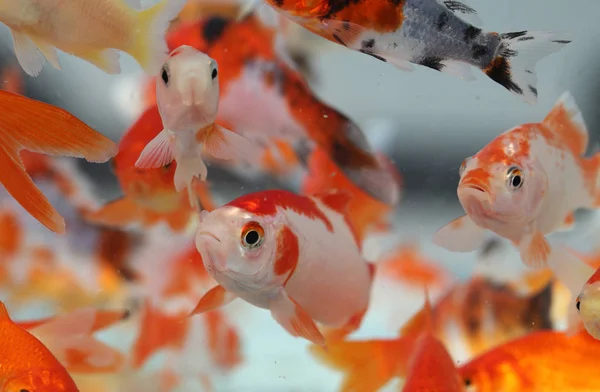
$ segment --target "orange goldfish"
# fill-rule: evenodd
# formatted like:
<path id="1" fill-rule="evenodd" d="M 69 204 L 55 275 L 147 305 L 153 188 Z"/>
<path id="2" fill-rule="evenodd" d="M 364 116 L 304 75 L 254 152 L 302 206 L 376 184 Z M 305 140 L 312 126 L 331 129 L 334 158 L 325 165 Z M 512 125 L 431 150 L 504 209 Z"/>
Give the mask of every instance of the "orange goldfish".
<path id="1" fill-rule="evenodd" d="M 402 336 L 395 339 L 381 339 L 365 341 L 343 341 L 330 344 L 326 349 L 315 345 L 310 347 L 311 354 L 329 366 L 344 372 L 345 377 L 340 390 L 345 392 L 354 391 L 366 392 L 377 391 L 395 377 L 405 378 L 402 392 L 421 392 L 425 391 L 448 392 L 464 392 L 462 383 L 450 354 L 434 334 L 430 303 L 427 297 L 424 307 L 403 327 Z"/>
<path id="2" fill-rule="evenodd" d="M 2 354 L 0 358 L 0 391 L 5 392 L 23 391 L 66 392 L 78 392 L 79 390 L 65 368 L 39 340 L 11 320 L 4 304 L 0 302 L 0 342 L 0 350 Z"/>
<path id="3" fill-rule="evenodd" d="M 455 75 L 463 79 L 472 80 L 471 66 L 478 68 L 494 81 L 529 103 L 536 103 L 538 94 L 534 69 L 538 60 L 558 50 L 571 41 L 568 34 L 543 31 L 523 31 L 500 34 L 493 32 L 485 32 L 476 26 L 481 24 L 474 9 L 456 0 L 400 0 L 396 1 L 378 0 L 348 1 L 316 0 L 312 1 L 296 0 L 265 0 L 268 4 L 291 20 L 313 32 L 335 43 L 371 56 L 405 71 L 413 71 L 412 63 Z M 465 20 L 465 16 L 472 18 L 474 25 Z"/>
<path id="4" fill-rule="evenodd" d="M 600 348 L 600 342 L 583 330 L 572 336 L 556 331 L 538 331 L 491 349 L 461 366 L 459 372 L 465 386 L 480 392 L 535 392 L 539 391 L 584 392 L 600 390 L 600 380 L 598 373 L 597 353 Z"/>
<path id="5" fill-rule="evenodd" d="M 582 288 L 576 299 L 576 308 L 580 315 L 584 325 L 589 334 L 595 338 L 600 340 L 600 308 L 599 303 L 600 271 L 599 267 L 588 280 Z"/>
<path id="6" fill-rule="evenodd" d="M 119 227 L 138 222 L 144 226 L 151 226 L 160 221 L 166 221 L 172 230 L 179 231 L 185 229 L 191 217 L 193 211 L 186 201 L 187 196 L 179 194 L 174 187 L 174 174 L 177 166 L 176 162 L 154 169 L 141 169 L 134 166 L 140 154 L 145 147 L 162 129 L 161 119 L 157 106 L 153 106 L 146 111 L 121 139 L 118 153 L 112 161 L 113 167 L 121 188 L 125 195 L 121 198 L 109 203 L 97 211 L 86 214 L 86 218 L 93 222 Z M 204 209 L 213 210 L 214 205 L 206 183 L 195 182 L 195 188 L 201 204 Z"/>
<path id="7" fill-rule="evenodd" d="M 4 113 L 0 128 L 0 164 L 3 168 L 0 174 L 0 182 L 22 207 L 41 223 L 54 232 L 62 233 L 66 230 L 64 220 L 28 176 L 18 152 L 23 149 L 47 154 L 80 157 L 92 162 L 104 162 L 116 154 L 116 145 L 112 142 L 63 109 L 5 91 L 0 91 L 0 110 Z"/>
<path id="8" fill-rule="evenodd" d="M 341 190 L 351 195 L 347 208 L 347 213 L 349 221 L 356 231 L 360 239 L 363 240 L 366 234 L 373 229 L 387 227 L 389 217 L 392 211 L 391 206 L 385 204 L 362 191 L 344 175 L 322 148 L 316 147 L 311 154 L 308 160 L 308 173 L 304 180 L 301 191 L 305 194 L 313 194 L 335 190 Z M 393 170 L 396 175 L 396 185 L 400 190 L 400 176 L 390 163 L 390 170 Z M 386 164 L 381 158 L 382 165 Z"/>
<path id="9" fill-rule="evenodd" d="M 586 152 L 589 136 L 581 114 L 571 95 L 566 91 L 541 123 L 525 124 L 504 132 L 471 158 L 465 160 L 460 169 L 461 178 L 458 187 L 458 199 L 467 213 L 441 229 L 434 235 L 434 243 L 454 252 L 465 252 L 473 250 L 482 244 L 486 230 L 490 230 L 502 237 L 511 240 L 518 249 L 525 265 L 532 267 L 556 266 L 562 264 L 577 263 L 565 252 L 552 249 L 544 236 L 558 230 L 568 230 L 574 226 L 574 210 L 581 208 L 597 208 L 600 204 L 600 153 L 588 158 L 581 156 Z"/>
<path id="10" fill-rule="evenodd" d="M 349 199 L 346 194 L 335 192 L 311 196 L 303 196 L 281 190 L 270 190 L 242 196 L 211 212 L 202 211 L 196 234 L 196 245 L 207 271 L 219 283 L 200 299 L 193 313 L 199 313 L 224 306 L 238 297 L 258 307 L 270 310 L 274 319 L 293 336 L 302 337 L 317 344 L 325 345 L 325 338 L 314 322 L 319 322 L 330 328 L 329 334 L 334 340 L 359 328 L 368 307 L 375 266 L 364 260 L 361 254 L 361 243 L 344 213 Z"/>
<path id="11" fill-rule="evenodd" d="M 387 165 L 383 167 L 372 152 L 369 144 L 359 127 L 348 117 L 318 99 L 312 92 L 302 76 L 277 55 L 274 44 L 276 31 L 263 23 L 256 16 L 250 16 L 240 21 L 219 16 L 205 17 L 194 23 L 182 24 L 167 35 L 169 48 L 174 49 L 182 45 L 189 45 L 207 54 L 219 64 L 220 98 L 217 122 L 230 124 L 232 130 L 247 138 L 254 144 L 261 142 L 268 144 L 273 140 L 287 140 L 294 144 L 305 141 L 322 148 L 348 179 L 370 196 L 387 204 L 394 205 L 399 201 L 399 191 Z M 148 97 L 151 103 L 155 102 L 155 94 Z"/>

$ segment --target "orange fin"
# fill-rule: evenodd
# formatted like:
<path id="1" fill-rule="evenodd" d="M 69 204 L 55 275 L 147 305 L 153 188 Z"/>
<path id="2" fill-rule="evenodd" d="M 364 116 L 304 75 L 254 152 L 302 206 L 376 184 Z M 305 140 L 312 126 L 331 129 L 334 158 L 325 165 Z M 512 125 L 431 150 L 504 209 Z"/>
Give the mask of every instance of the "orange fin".
<path id="1" fill-rule="evenodd" d="M 105 162 L 116 154 L 117 146 L 113 142 L 91 128 L 71 114 L 60 108 L 5 91 L 0 91 L 0 111 L 4 114 L 0 122 L 0 167 L 4 168 L 0 171 L 0 182 L 17 202 L 46 227 L 55 232 L 62 233 L 66 230 L 64 220 L 35 185 L 27 173 L 18 152 L 22 149 L 40 153 L 83 158 L 91 162 Z"/>
<path id="2" fill-rule="evenodd" d="M 197 314 L 203 313 L 208 311 L 217 309 L 231 302 L 238 297 L 230 292 L 226 291 L 226 289 L 219 285 L 217 285 L 211 289 L 200 299 L 198 303 L 194 309 L 190 314 L 190 316 Z"/>
<path id="3" fill-rule="evenodd" d="M 475 250 L 483 244 L 485 237 L 485 230 L 476 225 L 468 215 L 465 215 L 454 220 L 437 231 L 433 237 L 433 243 L 450 251 L 455 252 L 469 252 Z"/>
<path id="4" fill-rule="evenodd" d="M 298 337 L 302 337 L 310 341 L 315 344 L 325 347 L 325 339 L 308 313 L 298 304 L 291 298 L 287 294 L 283 289 L 278 296 L 273 301 L 270 306 L 271 314 L 277 322 L 293 336 Z"/>
<path id="5" fill-rule="evenodd" d="M 580 110 L 577 105 L 572 95 L 568 92 L 564 92 L 559 98 L 552 109 L 545 118 L 542 123 L 550 130 L 559 136 L 562 144 L 572 152 L 574 156 L 578 157 L 586 152 L 588 144 L 589 136 L 587 128 Z"/>
<path id="6" fill-rule="evenodd" d="M 125 357 L 122 353 L 98 340 L 93 336 L 94 332 L 108 327 L 125 319 L 129 313 L 125 311 L 101 311 L 91 308 L 82 308 L 67 314 L 46 319 L 44 323 L 36 326 L 29 324 L 30 332 L 44 343 L 48 348 L 65 367 L 69 372 L 86 373 L 109 373 L 121 370 L 125 363 Z"/>
<path id="7" fill-rule="evenodd" d="M 140 321 L 140 331 L 134 343 L 132 350 L 132 364 L 134 368 L 139 368 L 155 353 L 164 348 L 183 349 L 189 331 L 190 321 L 183 312 L 178 314 L 172 315 L 165 314 L 146 299 L 144 305 L 143 315 Z"/>
<path id="8" fill-rule="evenodd" d="M 543 234 L 539 230 L 535 230 L 532 234 L 524 236 L 519 243 L 519 249 L 522 261 L 527 266 L 533 268 L 542 268 L 546 267 L 548 259 L 552 250 L 549 244 Z"/>
<path id="9" fill-rule="evenodd" d="M 236 329 L 227 320 L 222 312 L 217 310 L 206 313 L 204 318 L 207 329 L 208 349 L 215 363 L 224 369 L 231 369 L 242 362 L 241 351 L 240 337 Z"/>
<path id="10" fill-rule="evenodd" d="M 346 215 L 348 212 L 348 207 L 352 197 L 351 193 L 348 191 L 335 189 L 326 192 L 322 192 L 312 195 L 328 207 L 341 214 L 342 215 Z"/>

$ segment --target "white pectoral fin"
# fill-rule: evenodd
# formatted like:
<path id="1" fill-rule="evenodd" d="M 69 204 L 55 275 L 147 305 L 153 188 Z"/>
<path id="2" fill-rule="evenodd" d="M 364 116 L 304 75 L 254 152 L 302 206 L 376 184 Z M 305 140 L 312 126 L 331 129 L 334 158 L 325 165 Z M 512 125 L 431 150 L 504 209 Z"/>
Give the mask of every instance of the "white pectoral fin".
<path id="1" fill-rule="evenodd" d="M 455 76 L 465 81 L 471 81 L 476 80 L 472 72 L 472 66 L 464 62 L 452 60 L 444 60 L 440 62 L 442 65 L 441 72 L 447 73 Z"/>
<path id="2" fill-rule="evenodd" d="M 143 168 L 156 168 L 164 166 L 172 162 L 174 158 L 172 147 L 172 137 L 166 129 L 159 133 L 156 137 L 149 142 L 143 150 L 135 164 L 136 167 Z"/>
<path id="3" fill-rule="evenodd" d="M 26 34 L 17 32 L 11 29 L 11 33 L 13 40 L 15 54 L 19 63 L 25 72 L 30 76 L 35 77 L 39 75 L 42 69 L 46 59 L 42 53 L 31 39 Z"/>
<path id="4" fill-rule="evenodd" d="M 31 39 L 40 51 L 54 68 L 60 71 L 62 68 L 59 61 L 56 49 L 55 47 L 41 40 L 35 38 L 31 38 Z"/>
<path id="5" fill-rule="evenodd" d="M 287 294 L 283 288 L 278 296 L 274 299 L 270 305 L 271 314 L 276 321 L 293 336 L 305 338 L 313 343 L 321 346 L 325 346 L 325 338 L 319 330 L 315 323 L 305 310 L 291 298 Z"/>
<path id="6" fill-rule="evenodd" d="M 230 160 L 235 160 L 244 159 L 250 162 L 255 162 L 260 150 L 254 146 L 247 138 L 216 124 L 214 124 L 209 134 L 204 141 L 204 150 L 209 154 L 217 159 Z"/>
<path id="7" fill-rule="evenodd" d="M 433 243 L 450 251 L 455 252 L 469 252 L 475 250 L 483 244 L 485 237 L 485 230 L 476 225 L 468 215 L 465 215 L 454 220 L 437 231 L 433 237 Z"/>
<path id="8" fill-rule="evenodd" d="M 204 294 L 194 309 L 190 314 L 190 316 L 203 313 L 209 311 L 217 309 L 228 304 L 238 297 L 235 294 L 226 290 L 226 289 L 219 285 L 217 285 Z"/>
<path id="9" fill-rule="evenodd" d="M 552 248 L 542 233 L 539 230 L 535 229 L 529 233 L 525 234 L 518 243 L 519 252 L 522 260 L 525 265 L 532 268 L 543 268 L 547 266 L 547 263 L 552 251 Z"/>

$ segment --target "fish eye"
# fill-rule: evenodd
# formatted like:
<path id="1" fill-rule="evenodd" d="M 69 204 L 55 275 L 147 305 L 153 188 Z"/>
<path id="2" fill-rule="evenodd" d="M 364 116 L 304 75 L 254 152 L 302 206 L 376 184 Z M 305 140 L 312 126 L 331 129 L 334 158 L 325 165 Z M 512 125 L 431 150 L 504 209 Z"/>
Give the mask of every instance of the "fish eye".
<path id="1" fill-rule="evenodd" d="M 507 182 L 508 186 L 515 190 L 521 188 L 524 182 L 524 175 L 522 171 L 518 168 L 516 167 L 512 167 L 508 169 L 507 176 Z"/>
<path id="2" fill-rule="evenodd" d="M 580 300 L 578 297 L 576 303 L 576 307 L 579 313 L 580 310 Z"/>
<path id="3" fill-rule="evenodd" d="M 255 222 L 250 222 L 243 227 L 241 238 L 241 243 L 244 248 L 251 249 L 259 248 L 262 244 L 264 239 L 264 231 L 262 227 L 259 223 Z"/>
<path id="4" fill-rule="evenodd" d="M 166 66 L 167 65 L 163 66 L 161 73 L 161 77 L 164 83 L 168 86 L 169 80 L 169 75 L 168 70 Z"/>
<path id="5" fill-rule="evenodd" d="M 464 386 L 468 387 L 472 385 L 472 382 L 470 378 L 465 378 L 464 381 Z"/>
<path id="6" fill-rule="evenodd" d="M 217 78 L 218 74 L 218 71 L 215 67 L 212 72 L 212 80 L 215 80 Z"/>

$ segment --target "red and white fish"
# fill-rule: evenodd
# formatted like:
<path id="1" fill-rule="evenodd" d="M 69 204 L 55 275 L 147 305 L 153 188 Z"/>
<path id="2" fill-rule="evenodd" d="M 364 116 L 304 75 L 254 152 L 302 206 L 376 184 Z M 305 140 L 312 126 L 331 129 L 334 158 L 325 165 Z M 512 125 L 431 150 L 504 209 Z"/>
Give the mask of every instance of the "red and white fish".
<path id="1" fill-rule="evenodd" d="M 519 249 L 521 258 L 525 265 L 532 267 L 554 266 L 566 262 L 561 257 L 569 257 L 567 253 L 553 250 L 544 235 L 560 230 L 570 229 L 574 223 L 574 211 L 579 208 L 597 208 L 600 204 L 599 172 L 600 153 L 588 158 L 582 156 L 587 148 L 589 135 L 580 112 L 570 93 L 564 93 L 542 123 L 525 124 L 504 132 L 475 155 L 465 160 L 460 169 L 461 178 L 458 187 L 458 199 L 467 213 L 441 229 L 434 235 L 434 243 L 454 252 L 466 252 L 474 250 L 482 244 L 486 230 L 490 230 L 504 238 L 511 240 Z"/>
<path id="2" fill-rule="evenodd" d="M 244 195 L 211 212 L 202 211 L 196 235 L 196 245 L 208 272 L 219 284 L 202 297 L 193 313 L 199 313 L 223 306 L 238 297 L 258 307 L 270 310 L 275 320 L 294 336 L 304 337 L 316 344 L 325 345 L 325 338 L 316 325 L 316 321 L 334 329 L 331 336 L 336 338 L 351 332 L 359 327 L 369 303 L 374 267 L 362 258 L 360 245 L 343 212 L 349 198 L 343 193 L 331 193 L 313 196 L 303 196 L 282 190 L 271 190 Z"/>
<path id="3" fill-rule="evenodd" d="M 207 168 L 202 159 L 201 153 L 206 152 L 216 158 L 227 160 L 250 156 L 254 148 L 247 139 L 215 123 L 219 105 L 219 83 L 217 62 L 206 54 L 191 47 L 183 45 L 172 51 L 165 63 L 156 82 L 156 95 L 158 107 L 164 128 L 143 150 L 135 166 L 142 168 L 156 168 L 164 166 L 175 160 L 177 164 L 174 176 L 174 185 L 178 192 L 187 187 L 191 205 L 198 205 L 192 189 L 192 182 L 196 176 L 203 182 L 207 176 Z"/>

